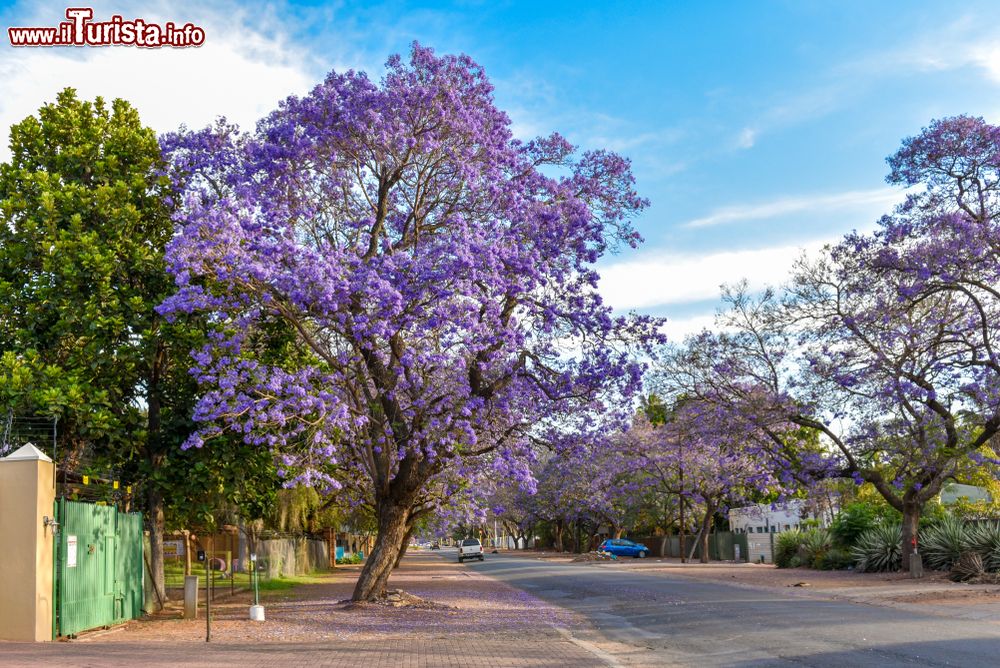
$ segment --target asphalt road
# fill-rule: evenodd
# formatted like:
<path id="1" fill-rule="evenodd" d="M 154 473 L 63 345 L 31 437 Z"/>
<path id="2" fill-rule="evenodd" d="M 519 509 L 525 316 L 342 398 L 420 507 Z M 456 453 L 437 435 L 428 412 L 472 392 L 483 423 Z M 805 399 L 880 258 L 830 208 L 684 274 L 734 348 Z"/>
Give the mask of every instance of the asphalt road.
<path id="1" fill-rule="evenodd" d="M 657 573 L 582 564 L 556 563 L 511 556 L 487 554 L 485 562 L 467 562 L 465 567 L 484 573 L 583 615 L 594 628 L 573 634 L 580 640 L 606 652 L 621 665 L 744 666 L 827 666 L 841 668 L 860 666 L 1000 666 L 1000 624 L 943 618 L 897 609 L 743 588 Z M 443 558 L 456 558 L 452 553 L 441 552 Z"/>

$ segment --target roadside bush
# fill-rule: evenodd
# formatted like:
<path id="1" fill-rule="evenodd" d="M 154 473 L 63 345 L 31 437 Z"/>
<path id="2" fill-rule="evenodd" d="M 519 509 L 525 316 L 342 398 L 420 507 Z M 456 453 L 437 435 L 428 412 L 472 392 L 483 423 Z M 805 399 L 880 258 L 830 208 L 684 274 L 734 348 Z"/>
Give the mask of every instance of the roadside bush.
<path id="1" fill-rule="evenodd" d="M 822 562 L 827 553 L 832 548 L 832 538 L 830 532 L 824 528 L 812 528 L 804 532 L 799 550 L 799 555 L 804 563 L 815 569 L 819 569 Z"/>
<path id="2" fill-rule="evenodd" d="M 803 532 L 794 529 L 778 533 L 775 540 L 774 549 L 774 563 L 777 568 L 793 568 L 802 565 L 802 560 L 799 556 L 799 549 L 803 540 Z"/>
<path id="3" fill-rule="evenodd" d="M 359 554 L 355 553 L 349 553 L 338 559 L 336 559 L 336 564 L 341 565 L 345 565 L 358 564 L 362 563 L 363 559 Z"/>
<path id="4" fill-rule="evenodd" d="M 968 537 L 972 548 L 982 559 L 984 569 L 989 572 L 995 572 L 1000 571 L 1000 522 L 989 522 L 971 526 L 968 532 Z"/>
<path id="5" fill-rule="evenodd" d="M 888 571 L 899 570 L 901 566 L 901 556 L 900 545 L 902 537 L 901 525 L 894 523 L 881 523 L 863 533 L 859 536 L 851 550 L 851 554 L 856 563 L 857 571 Z"/>
<path id="6" fill-rule="evenodd" d="M 848 549 L 853 546 L 861 534 L 873 528 L 877 524 L 878 511 L 874 505 L 863 501 L 858 501 L 849 504 L 840 511 L 831 524 L 830 531 L 836 543 Z"/>
<path id="7" fill-rule="evenodd" d="M 835 546 L 830 549 L 820 558 L 816 567 L 821 570 L 842 570 L 850 568 L 854 565 L 854 559 L 852 555 L 848 550 Z"/>
<path id="8" fill-rule="evenodd" d="M 952 517 L 945 517 L 919 534 L 919 550 L 927 567 L 936 570 L 948 570 L 956 563 L 964 552 L 975 549 L 968 528 L 963 520 Z"/>

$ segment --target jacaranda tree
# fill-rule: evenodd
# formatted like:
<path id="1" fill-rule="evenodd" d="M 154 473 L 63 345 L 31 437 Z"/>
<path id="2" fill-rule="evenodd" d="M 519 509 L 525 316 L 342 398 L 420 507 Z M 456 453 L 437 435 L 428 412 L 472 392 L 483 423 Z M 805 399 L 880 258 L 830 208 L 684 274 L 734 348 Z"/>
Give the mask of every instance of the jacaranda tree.
<path id="1" fill-rule="evenodd" d="M 656 338 L 653 320 L 613 318 L 596 293 L 593 263 L 610 248 L 639 241 L 628 220 L 646 205 L 635 191 L 628 161 L 604 150 L 579 154 L 559 135 L 524 143 L 512 138 L 508 117 L 494 105 L 491 85 L 481 68 L 466 56 L 438 56 L 415 44 L 408 63 L 393 56 L 379 84 L 360 72 L 332 73 L 307 96 L 289 98 L 246 135 L 223 123 L 199 132 L 183 131 L 163 141 L 183 194 L 179 233 L 168 255 L 180 291 L 163 306 L 166 313 L 206 312 L 216 326 L 208 346 L 194 353 L 194 370 L 205 391 L 195 415 L 204 426 L 189 444 L 201 447 L 223 430 L 236 430 L 252 443 L 276 450 L 285 473 L 300 480 L 336 486 L 338 477 L 315 473 L 332 462 L 367 487 L 377 514 L 378 536 L 352 595 L 356 601 L 381 595 L 425 485 L 454 465 L 470 466 L 487 454 L 514 478 L 531 475 L 523 460 L 533 431 L 576 411 L 597 409 L 609 395 L 637 391 L 642 368 L 630 360 L 634 343 Z M 275 318 L 292 325 L 309 360 L 293 365 L 269 365 L 244 353 L 245 337 L 262 322 Z"/>
<path id="2" fill-rule="evenodd" d="M 732 307 L 723 322 L 730 329 L 721 335 L 704 335 L 691 342 L 679 368 L 697 369 L 686 376 L 673 372 L 679 385 L 727 408 L 763 434 L 775 435 L 782 425 L 792 424 L 821 433 L 830 449 L 825 467 L 812 456 L 783 448 L 780 437 L 761 442 L 777 467 L 788 475 L 806 473 L 851 475 L 857 482 L 870 482 L 903 517 L 902 552 L 911 553 L 923 507 L 968 461 L 993 456 L 987 447 L 1000 428 L 1000 361 L 997 357 L 1000 261 L 997 226 L 1000 161 L 1000 130 L 977 119 L 961 117 L 934 122 L 890 159 L 890 182 L 925 186 L 881 222 L 875 235 L 852 234 L 814 260 L 799 262 L 788 288 L 780 299 L 770 292 L 756 298 L 739 289 L 728 293 Z"/>
<path id="3" fill-rule="evenodd" d="M 662 495 L 682 498 L 686 504 L 701 509 L 699 536 L 701 548 L 701 561 L 707 563 L 709 559 L 709 538 L 715 514 L 730 504 L 786 491 L 772 472 L 774 468 L 770 460 L 762 457 L 746 421 L 733 421 L 727 405 L 685 397 L 677 401 L 671 410 L 663 412 L 658 425 L 649 419 L 649 402 L 646 410 L 638 415 L 624 438 L 635 468 L 646 472 L 647 484 Z"/>

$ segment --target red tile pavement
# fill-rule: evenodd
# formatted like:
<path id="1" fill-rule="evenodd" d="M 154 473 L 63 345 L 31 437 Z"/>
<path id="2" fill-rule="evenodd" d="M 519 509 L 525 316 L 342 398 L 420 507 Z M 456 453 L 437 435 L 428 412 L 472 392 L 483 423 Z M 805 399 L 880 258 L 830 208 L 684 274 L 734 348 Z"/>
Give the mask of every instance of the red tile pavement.
<path id="1" fill-rule="evenodd" d="M 350 610 L 342 602 L 349 597 L 358 570 L 340 569 L 320 582 L 269 595 L 263 600 L 268 620 L 259 624 L 248 620 L 249 597 L 245 593 L 213 605 L 212 643 L 205 643 L 205 620 L 182 620 L 174 613 L 160 618 L 137 621 L 109 633 L 84 636 L 74 641 L 38 644 L 0 643 L 0 666 L 238 666 L 249 668 L 256 666 L 362 666 L 366 668 L 424 666 L 607 666 L 604 654 L 571 637 L 572 630 L 586 628 L 585 622 L 566 610 L 548 604 L 531 595 L 438 556 L 424 553 L 407 557 L 402 568 L 394 574 L 389 584 L 442 606 L 424 609 L 371 606 Z"/>
<path id="2" fill-rule="evenodd" d="M 523 638 L 517 641 L 454 637 L 427 639 L 401 638 L 323 643 L 266 643 L 167 644 L 162 642 L 58 643 L 35 645 L 16 643 L 0 643 L 0 666 L 85 666 L 99 668 L 110 666 L 231 666 L 271 668 L 299 666 L 341 668 L 398 668 L 442 666 L 511 667 L 601 666 L 608 665 L 596 655 L 569 641 L 550 638 Z"/>

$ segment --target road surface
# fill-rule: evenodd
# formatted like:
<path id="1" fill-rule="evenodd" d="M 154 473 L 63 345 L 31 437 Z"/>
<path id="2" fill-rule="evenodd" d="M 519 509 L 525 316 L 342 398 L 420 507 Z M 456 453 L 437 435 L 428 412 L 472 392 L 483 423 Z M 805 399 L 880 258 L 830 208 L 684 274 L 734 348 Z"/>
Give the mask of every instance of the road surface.
<path id="1" fill-rule="evenodd" d="M 828 666 L 838 668 L 861 666 L 1000 666 L 1000 623 L 957 620 L 886 607 L 789 595 L 779 591 L 749 589 L 666 574 L 596 565 L 555 562 L 516 556 L 488 554 L 485 562 L 467 562 L 466 567 L 491 576 L 587 617 L 594 629 L 574 632 L 578 639 L 604 651 L 622 665 L 743 666 Z"/>

